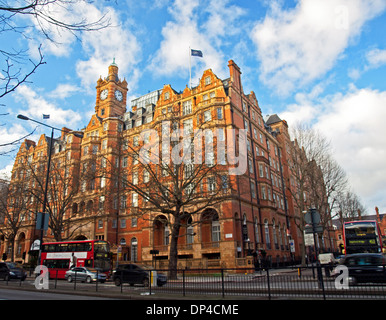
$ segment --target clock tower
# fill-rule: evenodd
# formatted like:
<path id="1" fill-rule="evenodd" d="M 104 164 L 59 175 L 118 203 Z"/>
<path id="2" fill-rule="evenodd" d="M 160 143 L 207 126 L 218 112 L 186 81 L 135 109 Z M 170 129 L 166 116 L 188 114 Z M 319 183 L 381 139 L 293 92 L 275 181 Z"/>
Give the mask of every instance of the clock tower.
<path id="1" fill-rule="evenodd" d="M 95 111 L 96 115 L 101 118 L 114 117 L 123 115 L 126 111 L 126 103 L 127 93 L 128 89 L 126 80 L 121 81 L 118 76 L 118 67 L 116 63 L 114 57 L 113 63 L 109 66 L 108 71 L 108 75 L 105 79 L 99 78 L 96 88 L 97 92 Z"/>

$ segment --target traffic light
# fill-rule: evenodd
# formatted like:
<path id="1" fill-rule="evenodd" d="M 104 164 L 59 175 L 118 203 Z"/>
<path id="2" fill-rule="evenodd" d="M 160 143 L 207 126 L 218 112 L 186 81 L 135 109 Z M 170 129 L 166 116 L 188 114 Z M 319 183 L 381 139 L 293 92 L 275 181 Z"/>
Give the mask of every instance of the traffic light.
<path id="1" fill-rule="evenodd" d="M 7 254 L 5 253 L 3 253 L 2 258 L 3 261 L 6 261 L 7 259 Z"/>

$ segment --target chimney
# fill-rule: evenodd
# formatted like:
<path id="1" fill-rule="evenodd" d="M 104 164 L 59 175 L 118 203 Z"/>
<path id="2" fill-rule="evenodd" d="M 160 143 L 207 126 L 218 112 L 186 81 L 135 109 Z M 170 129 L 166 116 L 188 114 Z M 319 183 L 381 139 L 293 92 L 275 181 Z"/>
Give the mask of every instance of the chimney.
<path id="1" fill-rule="evenodd" d="M 380 223 L 381 222 L 380 219 L 379 210 L 377 206 L 375 208 L 377 218 L 377 222 Z"/>
<path id="2" fill-rule="evenodd" d="M 228 62 L 228 66 L 230 71 L 231 80 L 235 87 L 241 92 L 244 90 L 242 90 L 241 79 L 241 73 L 240 69 L 237 65 L 233 60 L 229 60 Z"/>

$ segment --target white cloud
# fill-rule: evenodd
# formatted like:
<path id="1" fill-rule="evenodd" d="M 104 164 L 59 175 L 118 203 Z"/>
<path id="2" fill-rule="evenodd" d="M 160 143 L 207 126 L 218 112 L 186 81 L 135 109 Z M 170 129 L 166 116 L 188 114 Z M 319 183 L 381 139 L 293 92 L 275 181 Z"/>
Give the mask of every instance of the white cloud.
<path id="1" fill-rule="evenodd" d="M 72 95 L 73 93 L 81 91 L 80 90 L 79 86 L 71 84 L 59 84 L 49 95 L 50 97 L 60 99 L 64 99 Z"/>
<path id="2" fill-rule="evenodd" d="M 161 76 L 178 74 L 182 77 L 189 78 L 189 47 L 202 51 L 204 56 L 202 59 L 194 57 L 191 59 L 192 67 L 192 79 L 195 79 L 201 76 L 204 69 L 210 68 L 220 77 L 224 77 L 227 73 L 225 58 L 220 46 L 227 44 L 227 37 L 241 32 L 240 28 L 237 24 L 238 19 L 244 14 L 244 10 L 234 5 L 229 5 L 229 0 L 211 1 L 205 4 L 205 8 L 201 7 L 198 0 L 188 2 L 180 0 L 176 0 L 168 10 L 173 20 L 168 21 L 162 29 L 162 33 L 163 39 L 160 44 L 160 48 L 153 57 L 149 70 L 154 70 L 156 74 Z M 194 84 L 197 80 L 192 80 Z"/>
<path id="3" fill-rule="evenodd" d="M 386 2 L 382 0 L 300 0 L 295 8 L 288 10 L 281 8 L 278 1 L 273 1 L 270 13 L 266 15 L 264 20 L 256 24 L 250 35 L 257 48 L 257 55 L 261 63 L 261 80 L 280 94 L 286 95 L 295 89 L 312 81 L 322 76 L 333 67 L 335 63 L 342 55 L 352 39 L 359 35 L 365 22 L 379 14 L 386 8 Z"/>
<path id="4" fill-rule="evenodd" d="M 107 66 L 111 64 L 114 58 L 118 66 L 121 75 L 129 75 L 129 78 L 126 78 L 128 85 L 131 89 L 137 85 L 139 74 L 139 70 L 134 68 L 140 59 L 141 53 L 141 48 L 140 43 L 130 28 L 121 21 L 118 13 L 109 7 L 109 14 L 111 21 L 111 27 L 93 32 L 89 32 L 81 36 L 83 50 L 89 58 L 86 60 L 80 60 L 76 62 L 77 74 L 81 79 L 83 85 L 87 88 L 94 90 L 96 81 L 100 76 L 104 77 L 107 76 Z"/>
<path id="5" fill-rule="evenodd" d="M 17 111 L 20 113 L 30 117 L 36 120 L 41 120 L 43 114 L 50 114 L 50 120 L 45 120 L 49 125 L 58 126 L 67 126 L 70 124 L 75 127 L 81 120 L 81 115 L 73 110 L 67 110 L 63 109 L 48 101 L 42 96 L 32 89 L 26 85 L 20 85 L 17 90 L 16 100 L 26 106 L 26 109 Z M 74 127 L 73 129 L 78 129 Z"/>
<path id="6" fill-rule="evenodd" d="M 369 67 L 372 68 L 378 67 L 382 65 L 386 64 L 386 50 L 374 49 L 370 51 L 365 55 L 369 64 Z"/>
<path id="7" fill-rule="evenodd" d="M 369 89 L 358 89 L 352 86 L 346 94 L 339 93 L 335 95 L 299 100 L 303 103 L 296 103 L 288 107 L 286 111 L 280 114 L 281 118 L 287 120 L 290 127 L 299 120 L 309 122 L 330 140 L 334 151 L 334 156 L 348 174 L 350 183 L 354 190 L 371 209 L 376 205 L 386 210 L 386 201 L 384 195 L 386 191 L 385 183 L 386 171 L 385 161 L 386 155 L 386 139 L 383 131 L 386 114 L 386 91 L 380 91 Z"/>

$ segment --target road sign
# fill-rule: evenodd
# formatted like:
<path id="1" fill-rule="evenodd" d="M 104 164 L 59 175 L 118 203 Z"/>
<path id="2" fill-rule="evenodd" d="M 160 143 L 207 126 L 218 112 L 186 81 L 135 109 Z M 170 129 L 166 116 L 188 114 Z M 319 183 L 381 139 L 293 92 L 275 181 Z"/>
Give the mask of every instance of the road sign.
<path id="1" fill-rule="evenodd" d="M 305 222 L 312 225 L 313 222 L 315 225 L 319 224 L 321 220 L 319 212 L 315 209 L 309 209 L 304 216 Z"/>
<path id="2" fill-rule="evenodd" d="M 39 230 L 46 230 L 48 229 L 49 215 L 50 214 L 46 213 L 38 212 L 37 214 L 36 225 L 36 229 Z M 44 221 L 41 220 L 45 219 L 44 220 Z"/>
<path id="3" fill-rule="evenodd" d="M 295 251 L 295 243 L 293 239 L 291 239 L 290 241 L 289 239 L 290 251 L 292 253 L 296 252 Z"/>
<path id="4" fill-rule="evenodd" d="M 310 209 L 305 213 L 304 218 L 306 223 L 305 228 L 305 233 L 308 234 L 317 233 L 321 233 L 323 232 L 323 228 L 320 224 L 321 219 L 320 214 L 316 209 Z"/>
<path id="5" fill-rule="evenodd" d="M 312 233 L 308 233 L 304 232 L 304 236 L 305 246 L 314 246 L 314 238 Z"/>

